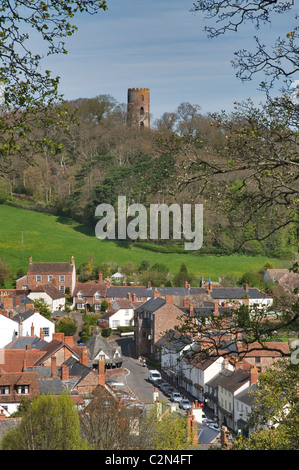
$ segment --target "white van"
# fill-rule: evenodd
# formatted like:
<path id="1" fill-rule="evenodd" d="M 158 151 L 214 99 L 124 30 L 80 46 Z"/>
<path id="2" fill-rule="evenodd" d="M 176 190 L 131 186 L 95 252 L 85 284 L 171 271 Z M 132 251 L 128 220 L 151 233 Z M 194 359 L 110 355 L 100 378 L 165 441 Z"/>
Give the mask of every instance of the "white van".
<path id="1" fill-rule="evenodd" d="M 158 380 L 161 380 L 161 375 L 159 371 L 155 370 L 149 370 L 149 372 L 148 377 L 149 381 L 154 382 Z"/>

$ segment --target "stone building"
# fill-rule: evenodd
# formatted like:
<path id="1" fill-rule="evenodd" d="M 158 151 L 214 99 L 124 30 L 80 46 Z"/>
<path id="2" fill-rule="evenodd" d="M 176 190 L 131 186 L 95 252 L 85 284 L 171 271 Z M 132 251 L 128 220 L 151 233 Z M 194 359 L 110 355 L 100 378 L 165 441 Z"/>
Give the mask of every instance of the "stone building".
<path id="1" fill-rule="evenodd" d="M 150 90 L 147 88 L 129 88 L 128 91 L 127 114 L 127 122 L 129 126 L 135 126 L 141 129 L 146 128 L 150 129 Z"/>

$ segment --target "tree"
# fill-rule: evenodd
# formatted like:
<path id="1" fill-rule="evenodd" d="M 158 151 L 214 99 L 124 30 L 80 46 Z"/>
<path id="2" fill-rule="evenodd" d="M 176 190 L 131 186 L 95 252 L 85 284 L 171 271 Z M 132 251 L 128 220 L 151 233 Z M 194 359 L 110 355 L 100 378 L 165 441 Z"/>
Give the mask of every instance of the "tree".
<path id="1" fill-rule="evenodd" d="M 33 301 L 34 307 L 34 308 L 38 309 L 40 314 L 44 316 L 45 318 L 50 319 L 51 319 L 51 312 L 50 307 L 43 298 L 40 298 Z"/>
<path id="2" fill-rule="evenodd" d="M 77 329 L 77 325 L 75 321 L 70 318 L 61 318 L 63 319 L 59 320 L 55 327 L 56 331 L 64 333 L 67 336 L 72 336 L 76 333 Z"/>
<path id="3" fill-rule="evenodd" d="M 62 394 L 58 396 L 50 395 L 40 395 L 31 402 L 25 401 L 21 404 L 22 419 L 20 424 L 6 433 L 1 443 L 1 450 L 86 450 L 87 446 L 85 442 L 81 437 L 79 419 L 77 411 L 69 395 Z"/>
<path id="4" fill-rule="evenodd" d="M 140 447 L 144 450 L 190 450 L 194 448 L 193 437 L 192 431 L 188 430 L 186 417 L 173 413 L 169 413 L 162 418 L 160 417 L 161 413 L 159 409 L 160 404 L 155 404 L 142 416 L 140 424 L 140 430 L 139 437 Z"/>
<path id="5" fill-rule="evenodd" d="M 237 76 L 245 81 L 251 80 L 254 74 L 261 72 L 264 74 L 265 79 L 261 84 L 262 88 L 268 90 L 273 86 L 274 82 L 282 77 L 285 81 L 294 76 L 299 71 L 298 46 L 296 42 L 298 38 L 298 27 L 296 24 L 281 37 L 277 38 L 276 42 L 271 46 L 267 46 L 261 42 L 256 35 L 255 38 L 257 48 L 255 52 L 249 52 L 243 49 L 235 54 L 236 58 L 232 65 L 239 70 Z M 236 32 L 246 23 L 251 22 L 258 31 L 265 23 L 270 23 L 273 16 L 296 10 L 294 1 L 274 0 L 253 0 L 255 1 L 242 0 L 233 3 L 229 0 L 200 0 L 194 3 L 193 11 L 206 13 L 206 19 L 211 23 L 205 26 L 205 30 L 209 36 L 213 38 L 231 31 Z M 295 13 L 294 20 L 299 19 Z"/>
<path id="6" fill-rule="evenodd" d="M 297 450 L 299 441 L 298 396 L 298 364 L 295 364 L 290 361 L 280 361 L 273 367 L 259 375 L 259 379 L 254 396 L 253 411 L 250 416 L 248 427 L 254 432 L 251 432 L 249 438 L 240 437 L 235 440 L 232 447 L 233 450 Z"/>
<path id="7" fill-rule="evenodd" d="M 97 389 L 93 392 L 95 396 L 89 405 L 79 414 L 81 430 L 83 436 L 92 450 L 125 450 L 135 448 L 134 441 L 135 436 L 134 429 L 140 413 L 137 408 L 130 407 L 126 407 L 119 398 L 113 396 L 102 390 Z"/>
<path id="8" fill-rule="evenodd" d="M 52 77 L 49 70 L 42 71 L 42 57 L 46 50 L 46 55 L 67 53 L 63 39 L 74 34 L 77 28 L 70 20 L 78 13 L 86 13 L 95 14 L 101 9 L 106 10 L 107 6 L 105 1 L 81 0 L 71 0 L 64 2 L 53 0 L 46 2 L 39 0 L 33 0 L 29 2 L 4 0 L 0 5 L 1 25 L 0 50 L 1 63 L 0 68 L 1 98 L 1 111 L 0 128 L 1 132 L 0 147 L 0 169 L 5 172 L 9 171 L 11 158 L 14 153 L 24 151 L 25 142 L 30 143 L 33 126 L 39 127 L 46 123 L 60 125 L 67 119 L 66 109 L 56 107 L 62 100 L 58 93 L 59 77 Z M 50 140 L 46 136 L 39 144 L 50 144 Z M 34 154 L 35 141 L 31 146 L 31 155 Z"/>

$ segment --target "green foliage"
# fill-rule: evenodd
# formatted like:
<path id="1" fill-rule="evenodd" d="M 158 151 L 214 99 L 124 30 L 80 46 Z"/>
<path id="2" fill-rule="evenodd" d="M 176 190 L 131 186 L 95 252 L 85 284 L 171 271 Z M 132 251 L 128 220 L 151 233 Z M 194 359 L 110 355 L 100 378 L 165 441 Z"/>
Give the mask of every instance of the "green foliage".
<path id="1" fill-rule="evenodd" d="M 107 337 L 111 336 L 112 333 L 112 329 L 108 327 L 107 328 L 103 328 L 101 332 L 101 333 L 104 338 L 108 338 Z"/>
<path id="2" fill-rule="evenodd" d="M 22 416 L 22 420 L 20 424 L 6 433 L 1 443 L 1 450 L 87 450 L 86 442 L 81 438 L 80 431 L 79 418 L 76 408 L 71 399 L 67 394 L 62 394 L 57 397 L 53 395 L 40 395 L 31 402 L 23 403 Z"/>
<path id="3" fill-rule="evenodd" d="M 58 321 L 55 327 L 55 330 L 58 332 L 63 333 L 67 336 L 72 336 L 76 333 L 77 329 L 77 323 L 73 320 L 69 318 L 62 318 L 62 319 Z"/>
<path id="4" fill-rule="evenodd" d="M 50 307 L 43 298 L 40 298 L 33 301 L 34 307 L 34 308 L 39 309 L 39 313 L 48 319 L 51 319 L 51 311 Z"/>

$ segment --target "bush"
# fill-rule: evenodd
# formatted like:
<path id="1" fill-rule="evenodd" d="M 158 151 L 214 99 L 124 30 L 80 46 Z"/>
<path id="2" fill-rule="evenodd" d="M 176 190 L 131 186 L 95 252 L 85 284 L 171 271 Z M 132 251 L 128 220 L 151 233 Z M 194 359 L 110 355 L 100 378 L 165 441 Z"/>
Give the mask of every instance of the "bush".
<path id="1" fill-rule="evenodd" d="M 104 338 L 105 336 L 105 338 L 110 336 L 112 332 L 112 330 L 109 326 L 109 328 L 104 328 L 101 333 Z"/>

